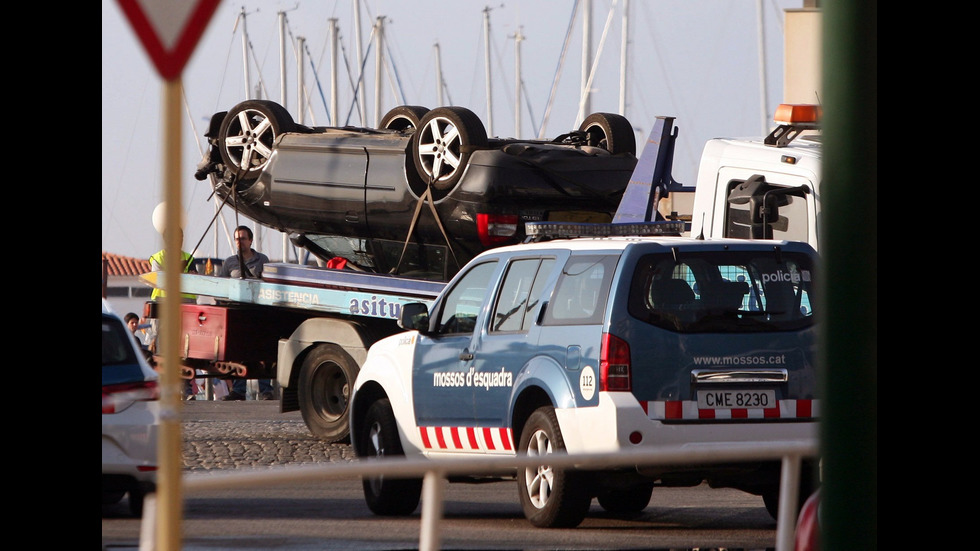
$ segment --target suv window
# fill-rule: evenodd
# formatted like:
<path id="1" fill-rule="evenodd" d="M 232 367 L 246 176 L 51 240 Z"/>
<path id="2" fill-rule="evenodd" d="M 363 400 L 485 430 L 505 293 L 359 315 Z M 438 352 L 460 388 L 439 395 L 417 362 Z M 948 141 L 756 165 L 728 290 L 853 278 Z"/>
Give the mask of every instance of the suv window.
<path id="1" fill-rule="evenodd" d="M 511 263 L 507 270 L 495 308 L 490 332 L 527 331 L 532 319 L 533 314 L 541 299 L 542 288 L 555 261 L 554 259 L 531 258 L 517 260 Z"/>
<path id="2" fill-rule="evenodd" d="M 742 332 L 796 330 L 812 325 L 815 281 L 811 259 L 803 255 L 784 253 L 736 253 L 727 252 L 688 253 L 675 260 L 671 254 L 646 254 L 639 260 L 632 279 L 628 310 L 633 317 L 656 326 L 681 332 Z"/>
<path id="3" fill-rule="evenodd" d="M 619 256 L 615 255 L 584 255 L 570 257 L 562 271 L 543 321 L 543 325 L 581 325 L 602 323 L 607 299 L 612 278 Z"/>
<path id="4" fill-rule="evenodd" d="M 440 334 L 467 333 L 472 333 L 476 325 L 476 320 L 490 286 L 490 279 L 496 269 L 496 260 L 479 264 L 471 268 L 453 287 L 445 296 L 440 310 L 436 332 Z"/>

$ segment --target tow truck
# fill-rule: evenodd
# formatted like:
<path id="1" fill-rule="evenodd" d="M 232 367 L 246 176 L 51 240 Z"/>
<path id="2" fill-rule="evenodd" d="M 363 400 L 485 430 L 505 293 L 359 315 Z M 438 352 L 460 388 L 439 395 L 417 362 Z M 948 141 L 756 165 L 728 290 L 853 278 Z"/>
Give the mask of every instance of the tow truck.
<path id="1" fill-rule="evenodd" d="M 328 442 L 349 440 L 349 393 L 372 344 L 403 330 L 397 325 L 404 304 L 421 303 L 430 308 L 447 282 L 318 266 L 269 262 L 260 279 L 232 279 L 181 273 L 181 292 L 211 298 L 215 304 L 181 304 L 181 361 L 183 377 L 244 378 L 275 378 L 281 390 L 280 412 L 300 411 L 312 434 Z M 792 120 L 809 111 L 805 109 L 781 109 L 776 116 L 786 118 L 766 140 L 710 140 L 705 147 L 696 188 L 681 185 L 670 175 L 677 130 L 672 116 L 657 118 L 612 222 L 619 225 L 655 221 L 666 222 L 677 235 L 789 239 L 809 242 L 816 250 L 816 221 L 819 210 L 818 195 L 819 175 L 819 142 L 793 141 L 801 132 L 816 129 L 815 109 L 809 110 L 811 121 Z M 695 196 L 693 214 L 661 213 L 662 200 L 674 193 L 693 192 Z M 159 273 L 146 273 L 141 279 L 156 287 Z M 586 231 L 588 224 L 577 224 L 577 231 Z"/>
<path id="2" fill-rule="evenodd" d="M 819 130 L 820 106 L 807 104 L 780 104 L 774 116 L 775 128 L 764 138 L 718 138 L 707 141 L 700 161 L 691 217 L 691 235 L 698 237 L 728 237 L 752 239 L 782 239 L 807 242 L 819 252 L 819 229 L 822 146 Z"/>

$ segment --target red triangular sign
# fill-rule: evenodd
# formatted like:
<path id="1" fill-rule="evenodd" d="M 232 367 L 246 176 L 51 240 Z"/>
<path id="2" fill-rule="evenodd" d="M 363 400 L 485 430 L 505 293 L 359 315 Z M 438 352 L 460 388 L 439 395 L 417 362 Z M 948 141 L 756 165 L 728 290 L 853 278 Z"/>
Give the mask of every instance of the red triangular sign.
<path id="1" fill-rule="evenodd" d="M 159 74 L 166 80 L 173 80 L 179 77 L 221 0 L 117 0 L 120 6 L 156 67 Z"/>

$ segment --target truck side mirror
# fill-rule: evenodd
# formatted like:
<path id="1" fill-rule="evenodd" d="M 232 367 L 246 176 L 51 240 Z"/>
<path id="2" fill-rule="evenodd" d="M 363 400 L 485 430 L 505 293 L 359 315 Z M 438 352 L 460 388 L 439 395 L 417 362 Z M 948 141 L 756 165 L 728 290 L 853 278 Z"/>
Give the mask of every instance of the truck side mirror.
<path id="1" fill-rule="evenodd" d="M 426 305 L 422 303 L 407 303 L 402 306 L 400 315 L 398 321 L 398 326 L 406 330 L 417 330 L 421 333 L 426 335 L 429 331 L 429 313 Z"/>

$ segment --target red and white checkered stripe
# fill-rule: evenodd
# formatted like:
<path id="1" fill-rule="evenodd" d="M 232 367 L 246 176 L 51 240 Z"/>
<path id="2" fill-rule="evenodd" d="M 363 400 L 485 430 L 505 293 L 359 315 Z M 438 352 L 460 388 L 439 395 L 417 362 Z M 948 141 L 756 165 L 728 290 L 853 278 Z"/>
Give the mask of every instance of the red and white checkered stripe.
<path id="1" fill-rule="evenodd" d="M 817 418 L 819 414 L 818 410 L 819 400 L 779 400 L 774 408 L 756 409 L 735 408 L 731 409 L 699 409 L 696 401 L 658 401 L 640 402 L 650 419 L 660 420 L 683 419 L 754 419 L 775 418 L 794 419 Z"/>
<path id="2" fill-rule="evenodd" d="M 498 453 L 513 452 L 512 429 L 499 427 L 419 427 L 420 436 L 425 450 L 474 452 L 489 453 Z"/>

